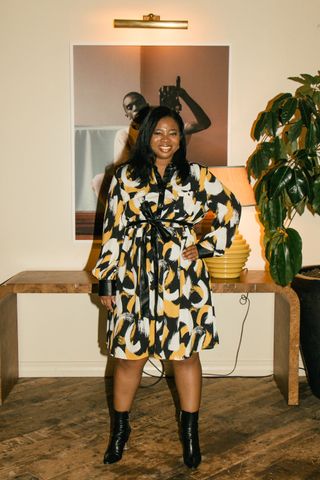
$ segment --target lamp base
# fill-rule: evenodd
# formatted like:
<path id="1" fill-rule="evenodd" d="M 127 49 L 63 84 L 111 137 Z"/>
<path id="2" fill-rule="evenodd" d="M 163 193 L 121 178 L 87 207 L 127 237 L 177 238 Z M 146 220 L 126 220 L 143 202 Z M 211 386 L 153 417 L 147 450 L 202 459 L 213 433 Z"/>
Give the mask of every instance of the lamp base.
<path id="1" fill-rule="evenodd" d="M 237 229 L 231 246 L 225 250 L 224 255 L 219 257 L 210 257 L 205 259 L 210 276 L 214 278 L 218 278 L 231 279 L 240 277 L 241 271 L 243 270 L 250 253 L 250 247 L 246 241 Z"/>

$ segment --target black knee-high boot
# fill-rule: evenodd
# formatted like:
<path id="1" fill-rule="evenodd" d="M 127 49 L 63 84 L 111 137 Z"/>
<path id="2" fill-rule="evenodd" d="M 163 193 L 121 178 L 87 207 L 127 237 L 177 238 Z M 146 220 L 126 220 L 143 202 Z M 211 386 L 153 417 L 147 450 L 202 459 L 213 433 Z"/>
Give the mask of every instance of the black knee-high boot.
<path id="1" fill-rule="evenodd" d="M 122 458 L 123 451 L 128 440 L 130 435 L 131 429 L 129 422 L 129 412 L 120 412 L 114 411 L 114 422 L 113 429 L 110 442 L 108 447 L 104 455 L 104 464 L 109 464 L 117 462 Z"/>
<path id="2" fill-rule="evenodd" d="M 196 468 L 200 464 L 201 460 L 201 455 L 199 443 L 198 430 L 198 412 L 194 412 L 192 413 L 184 411 L 181 411 L 181 433 L 183 448 L 183 453 L 184 463 L 190 468 Z"/>

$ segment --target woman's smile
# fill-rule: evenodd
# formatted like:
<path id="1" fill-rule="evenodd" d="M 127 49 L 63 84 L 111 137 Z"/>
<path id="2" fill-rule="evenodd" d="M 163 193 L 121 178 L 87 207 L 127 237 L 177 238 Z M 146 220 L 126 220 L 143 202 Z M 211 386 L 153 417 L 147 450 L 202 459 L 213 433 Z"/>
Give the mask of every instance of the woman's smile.
<path id="1" fill-rule="evenodd" d="M 172 147 L 170 146 L 160 145 L 159 148 L 161 151 L 166 152 L 171 151 Z"/>

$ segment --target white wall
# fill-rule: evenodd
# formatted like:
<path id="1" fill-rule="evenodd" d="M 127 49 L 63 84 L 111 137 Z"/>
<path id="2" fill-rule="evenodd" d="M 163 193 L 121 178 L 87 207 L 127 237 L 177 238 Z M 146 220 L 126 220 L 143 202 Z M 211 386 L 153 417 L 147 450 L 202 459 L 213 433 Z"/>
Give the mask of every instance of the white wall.
<path id="1" fill-rule="evenodd" d="M 105 374 L 107 360 L 104 342 L 105 321 L 103 312 L 97 309 L 95 298 L 87 295 L 49 294 L 27 294 L 19 296 L 19 336 L 20 376 L 97 376 Z M 267 375 L 272 373 L 273 335 L 273 322 L 271 321 L 273 309 L 273 294 L 250 294 L 249 299 L 251 304 L 249 314 L 245 322 L 236 374 L 249 375 Z M 240 294 L 216 294 L 216 312 L 220 343 L 215 349 L 201 352 L 204 373 L 227 374 L 233 368 L 240 337 L 241 327 L 246 315 L 248 304 L 239 304 Z M 147 371 L 155 370 L 148 363 Z M 265 309 L 261 315 L 261 304 Z"/>
<path id="2" fill-rule="evenodd" d="M 72 121 L 70 45 L 74 43 L 128 44 L 231 45 L 230 78 L 229 164 L 237 165 L 245 163 L 254 146 L 250 136 L 250 130 L 257 113 L 265 107 L 268 99 L 281 91 L 294 90 L 295 84 L 286 77 L 304 72 L 315 73 L 319 67 L 317 63 L 320 43 L 319 0 L 309 0 L 302 16 L 300 0 L 270 0 L 267 4 L 259 0 L 187 0 L 183 2 L 163 0 L 161 4 L 144 0 L 134 2 L 127 0 L 28 0 L 5 0 L 0 5 L 0 39 L 2 63 L 1 84 L 1 176 L 0 181 L 1 209 L 1 281 L 24 269 L 83 269 L 91 248 L 90 242 L 75 242 L 73 236 Z M 19 297 L 19 336 L 21 371 L 26 375 L 56 374 L 101 374 L 105 357 L 100 355 L 96 339 L 99 312 L 86 295 L 62 296 L 39 296 L 27 295 Z M 272 295 L 252 297 L 252 308 L 248 319 L 238 373 L 249 372 L 248 361 L 253 365 L 264 365 L 259 372 L 271 371 L 272 355 Z M 223 339 L 222 345 L 212 354 L 204 353 L 204 367 L 210 369 L 213 361 L 217 370 L 231 366 L 243 311 L 236 298 L 231 301 L 218 297 L 217 305 Z M 132 30 L 112 29 L 113 18 L 138 18 L 151 11 L 160 14 L 162 18 L 188 18 L 190 27 L 187 31 Z M 252 253 L 248 264 L 249 268 L 263 268 L 258 228 L 253 207 L 244 212 L 240 229 L 251 245 Z M 304 252 L 307 263 L 318 263 L 318 245 L 319 219 L 308 215 L 295 221 L 301 229 L 305 243 Z"/>

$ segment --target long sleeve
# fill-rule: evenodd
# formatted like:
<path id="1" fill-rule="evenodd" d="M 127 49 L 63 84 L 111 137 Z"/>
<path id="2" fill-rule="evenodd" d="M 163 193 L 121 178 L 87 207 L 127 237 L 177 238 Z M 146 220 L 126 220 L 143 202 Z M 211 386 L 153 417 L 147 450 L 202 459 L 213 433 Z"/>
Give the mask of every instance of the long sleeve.
<path id="1" fill-rule="evenodd" d="M 111 294 L 110 285 L 112 280 L 116 280 L 119 258 L 123 241 L 123 233 L 125 226 L 125 222 L 123 214 L 124 208 L 124 204 L 121 193 L 121 180 L 117 171 L 111 182 L 107 198 L 104 220 L 102 243 L 99 258 L 95 267 L 92 272 L 95 277 L 102 281 L 99 287 L 99 295 Z"/>
<path id="2" fill-rule="evenodd" d="M 235 233 L 236 228 L 240 221 L 241 209 L 240 204 L 232 192 L 222 185 L 220 181 L 207 169 L 204 178 L 201 174 L 200 183 L 200 191 L 202 187 L 206 194 L 207 209 L 212 211 L 214 214 L 211 230 L 199 239 L 197 246 L 200 258 L 215 256 L 222 256 L 226 248 L 230 247 Z"/>

